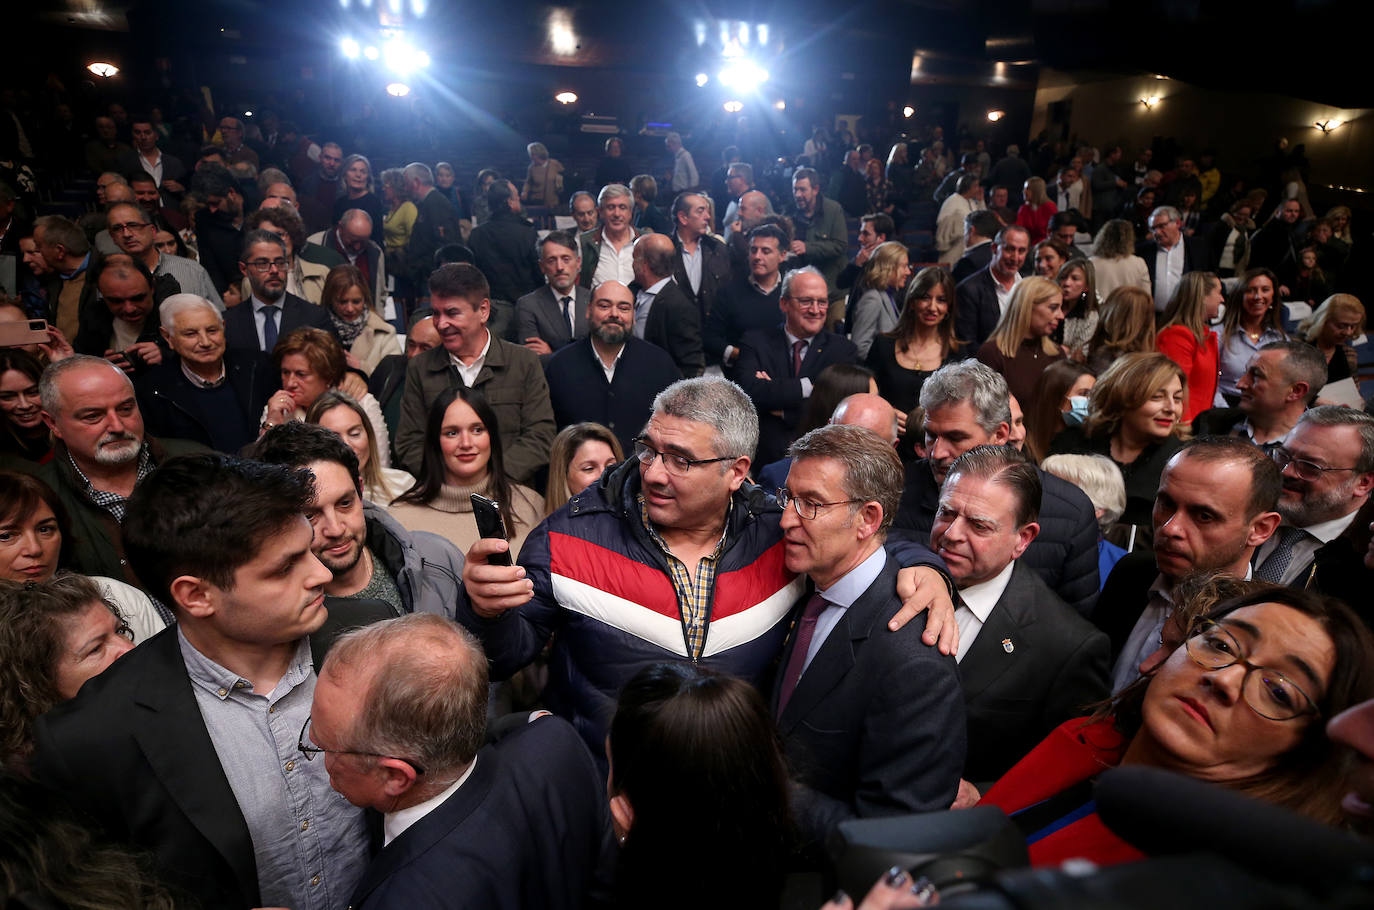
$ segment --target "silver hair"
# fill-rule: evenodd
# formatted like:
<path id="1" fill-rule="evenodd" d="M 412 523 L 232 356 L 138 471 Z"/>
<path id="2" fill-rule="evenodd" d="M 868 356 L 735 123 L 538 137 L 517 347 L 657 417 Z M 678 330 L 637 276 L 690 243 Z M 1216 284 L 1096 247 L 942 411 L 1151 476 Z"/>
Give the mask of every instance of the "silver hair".
<path id="1" fill-rule="evenodd" d="M 739 385 L 724 378 L 704 376 L 675 381 L 654 398 L 652 414 L 689 420 L 709 425 L 716 431 L 712 446 L 715 456 L 725 458 L 740 457 L 753 458 L 758 443 L 759 429 L 758 416 L 752 401 Z"/>
<path id="2" fill-rule="evenodd" d="M 920 404 L 927 415 L 934 409 L 967 401 L 973 409 L 976 422 L 986 433 L 993 434 L 1001 423 L 1011 424 L 1010 393 L 1005 379 L 983 363 L 970 359 L 949 364 L 937 370 L 927 378 L 921 389 Z"/>
<path id="3" fill-rule="evenodd" d="M 433 173 L 429 166 L 421 162 L 413 162 L 405 166 L 403 172 L 403 176 L 407 181 L 413 179 L 417 180 L 422 186 L 430 187 L 434 186 L 434 178 Z"/>
<path id="4" fill-rule="evenodd" d="M 258 188 L 264 195 L 273 184 L 284 184 L 288 186 L 293 186 L 292 182 L 288 175 L 280 169 L 273 167 L 268 167 L 260 170 L 258 176 Z"/>
<path id="5" fill-rule="evenodd" d="M 194 309 L 207 309 L 218 317 L 222 326 L 223 322 L 222 315 L 218 307 L 206 298 L 192 293 L 180 293 L 167 298 L 160 304 L 159 311 L 161 328 L 169 334 L 174 331 L 175 319 L 178 315 Z"/>
<path id="6" fill-rule="evenodd" d="M 345 211 L 338 220 L 338 224 L 342 225 L 356 219 L 361 219 L 366 221 L 367 227 L 367 233 L 370 234 L 372 226 L 372 219 L 369 213 L 362 209 L 354 208 Z"/>
<path id="7" fill-rule="evenodd" d="M 1361 451 L 1354 468 L 1359 473 L 1374 471 L 1374 416 L 1353 408 L 1337 405 L 1323 405 L 1307 409 L 1299 419 L 1298 424 L 1307 424 L 1326 427 L 1349 426 L 1354 428 L 1360 437 Z"/>
<path id="8" fill-rule="evenodd" d="M 611 198 L 624 197 L 633 199 L 633 194 L 629 188 L 623 184 L 615 183 L 605 185 L 600 191 L 596 200 L 599 207 Z"/>
<path id="9" fill-rule="evenodd" d="M 1095 508 L 1103 510 L 1103 515 L 1098 519 L 1101 532 L 1105 534 L 1124 512 L 1126 501 L 1125 484 L 1119 468 L 1107 456 L 1082 454 L 1059 454 L 1046 457 L 1040 466 L 1043 470 L 1080 487 L 1089 498 Z"/>
<path id="10" fill-rule="evenodd" d="M 781 287 L 780 297 L 789 299 L 792 283 L 799 275 L 814 275 L 824 280 L 824 276 L 818 269 L 813 266 L 805 266 L 788 271 L 783 277 Z"/>
<path id="11" fill-rule="evenodd" d="M 1150 222 L 1153 223 L 1155 217 L 1161 213 L 1167 215 L 1171 222 L 1180 222 L 1181 216 L 1177 208 L 1166 205 L 1158 206 L 1150 213 Z"/>
<path id="12" fill-rule="evenodd" d="M 62 401 L 59 385 L 63 376 L 76 370 L 96 366 L 113 371 L 127 383 L 132 391 L 133 384 L 125 373 L 109 361 L 99 357 L 78 354 L 50 364 L 44 371 L 40 378 L 39 389 L 41 404 L 44 411 L 55 418 L 61 413 Z"/>
<path id="13" fill-rule="evenodd" d="M 793 443 L 787 452 L 794 462 L 809 458 L 830 458 L 845 467 L 842 489 L 845 497 L 863 503 L 874 501 L 880 503 L 883 514 L 878 533 L 885 535 L 896 515 L 903 491 L 903 469 L 901 461 L 892 445 L 868 428 L 830 423 L 814 429 Z M 856 504 L 851 506 L 851 514 L 858 508 Z"/>

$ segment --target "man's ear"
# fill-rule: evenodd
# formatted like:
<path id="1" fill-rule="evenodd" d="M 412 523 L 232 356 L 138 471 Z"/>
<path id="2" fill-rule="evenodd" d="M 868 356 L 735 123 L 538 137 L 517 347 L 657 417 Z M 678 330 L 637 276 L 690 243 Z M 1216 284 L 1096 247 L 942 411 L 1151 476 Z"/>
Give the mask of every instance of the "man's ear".
<path id="1" fill-rule="evenodd" d="M 1247 546 L 1258 547 L 1270 538 L 1275 532 L 1281 522 L 1280 513 L 1271 511 L 1261 513 L 1252 519 L 1249 534 L 1246 542 Z"/>
<path id="2" fill-rule="evenodd" d="M 621 793 L 610 797 L 610 809 L 616 830 L 623 834 L 628 833 L 633 824 L 634 810 L 625 794 Z"/>
<path id="3" fill-rule="evenodd" d="M 393 798 L 402 796 L 416 785 L 418 778 L 417 772 L 412 764 L 405 760 L 394 758 L 379 758 L 376 766 L 378 773 L 383 776 L 383 789 L 386 795 Z"/>
<path id="4" fill-rule="evenodd" d="M 174 601 L 191 616 L 200 619 L 208 618 L 214 614 L 219 603 L 219 589 L 205 580 L 194 576 L 184 575 L 176 578 L 169 584 L 169 591 Z"/>

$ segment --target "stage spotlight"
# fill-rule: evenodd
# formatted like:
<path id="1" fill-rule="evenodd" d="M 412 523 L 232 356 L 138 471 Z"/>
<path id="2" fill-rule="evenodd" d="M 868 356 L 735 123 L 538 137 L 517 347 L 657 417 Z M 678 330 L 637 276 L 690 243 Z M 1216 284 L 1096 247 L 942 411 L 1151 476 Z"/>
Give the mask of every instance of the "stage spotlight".
<path id="1" fill-rule="evenodd" d="M 720 71 L 717 78 L 724 86 L 745 92 L 752 91 L 769 79 L 769 72 L 751 61 L 745 60 L 729 64 Z"/>
<path id="2" fill-rule="evenodd" d="M 724 103 L 723 107 L 726 112 L 733 113 L 737 113 L 742 110 L 743 106 L 742 102 L 735 100 L 729 100 Z"/>
<path id="3" fill-rule="evenodd" d="M 782 99 L 778 99 L 774 104 L 775 109 L 782 111 L 786 111 L 786 102 Z"/>
<path id="4" fill-rule="evenodd" d="M 569 105 L 574 103 L 578 100 L 578 96 L 574 93 L 570 91 L 565 91 L 559 93 L 554 96 L 554 99 L 561 104 L 565 105 Z"/>
<path id="5" fill-rule="evenodd" d="M 108 79 L 118 74 L 120 70 L 117 66 L 112 63 L 106 62 L 93 62 L 86 67 L 91 73 L 100 77 Z"/>
<path id="6" fill-rule="evenodd" d="M 915 112 L 915 107 L 908 105 L 903 108 L 903 118 L 909 119 L 914 116 Z"/>
<path id="7" fill-rule="evenodd" d="M 417 68 L 423 68 L 429 65 L 430 59 L 427 53 L 412 46 L 405 37 L 394 37 L 384 43 L 382 49 L 382 57 L 388 68 L 398 75 L 405 76 Z"/>
<path id="8" fill-rule="evenodd" d="M 404 83 L 398 82 L 394 82 L 386 85 L 386 92 L 395 97 L 403 97 L 409 94 L 410 90 L 409 86 Z"/>
<path id="9" fill-rule="evenodd" d="M 709 82 L 709 76 L 705 73 L 698 73 L 695 77 L 695 82 L 698 87 L 703 87 Z"/>
<path id="10" fill-rule="evenodd" d="M 380 54 L 378 49 L 374 46 L 370 45 L 363 49 L 363 56 L 367 59 L 373 61 L 377 60 Z"/>
<path id="11" fill-rule="evenodd" d="M 344 56 L 349 59 L 355 59 L 359 57 L 361 52 L 360 45 L 355 39 L 350 37 L 342 39 L 340 46 L 341 51 Z"/>

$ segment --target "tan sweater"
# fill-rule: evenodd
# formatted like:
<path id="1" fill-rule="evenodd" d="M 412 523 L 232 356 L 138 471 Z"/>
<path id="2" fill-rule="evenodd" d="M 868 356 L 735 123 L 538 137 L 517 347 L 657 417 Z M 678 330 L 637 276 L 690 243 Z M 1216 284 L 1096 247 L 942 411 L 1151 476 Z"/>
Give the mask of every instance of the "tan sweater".
<path id="1" fill-rule="evenodd" d="M 447 538 L 464 553 L 479 539 L 470 501 L 470 494 L 492 495 L 485 484 L 468 487 L 445 484 L 436 498 L 427 505 L 397 502 L 388 507 L 388 512 L 408 530 L 431 532 Z M 502 507 L 513 510 L 517 535 L 511 540 L 511 553 L 518 555 L 527 534 L 543 519 L 543 499 L 531 489 L 517 484 L 511 484 L 512 502 L 502 503 Z"/>

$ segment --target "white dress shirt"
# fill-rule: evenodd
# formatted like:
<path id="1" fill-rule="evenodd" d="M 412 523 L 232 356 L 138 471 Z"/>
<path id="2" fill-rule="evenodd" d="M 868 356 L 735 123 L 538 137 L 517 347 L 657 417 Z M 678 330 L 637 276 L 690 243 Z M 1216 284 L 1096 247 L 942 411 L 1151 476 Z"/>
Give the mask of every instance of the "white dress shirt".
<path id="1" fill-rule="evenodd" d="M 1184 242 L 1182 238 L 1169 250 L 1157 249 L 1154 276 L 1154 286 L 1153 293 L 1156 311 L 1163 313 L 1182 279 L 1184 268 Z"/>
<path id="2" fill-rule="evenodd" d="M 1000 280 L 998 280 L 995 274 L 993 275 L 995 291 L 998 303 L 1000 314 L 1005 315 L 1009 305 L 1010 300 L 1014 292 L 1016 287 L 1024 277 L 1018 273 L 1014 277 L 1012 283 L 1009 288 L 1004 288 Z"/>
<path id="3" fill-rule="evenodd" d="M 602 230 L 599 258 L 593 276 L 592 287 L 596 286 L 602 282 L 610 280 L 617 281 L 628 286 L 634 281 L 633 258 L 634 233 L 631 229 L 630 236 L 621 249 L 617 250 Z"/>
<path id="4" fill-rule="evenodd" d="M 843 616 L 845 612 L 874 582 L 885 566 L 886 556 L 884 548 L 880 546 L 857 566 L 825 590 L 817 589 L 816 593 L 824 598 L 828 605 L 817 618 L 816 624 L 803 666 L 803 674 L 827 637 Z"/>
<path id="5" fill-rule="evenodd" d="M 956 662 L 961 662 L 970 649 L 994 608 L 1003 595 L 1013 573 L 1015 561 L 1008 563 L 1000 573 L 989 580 L 962 588 L 958 592 L 961 603 L 954 612 L 959 634 L 959 640 L 956 655 Z"/>
<path id="6" fill-rule="evenodd" d="M 650 286 L 637 292 L 635 303 L 635 321 L 633 333 L 637 338 L 644 339 L 648 317 L 656 296 L 668 282 L 672 276 L 662 279 Z"/>
<path id="7" fill-rule="evenodd" d="M 469 388 L 473 387 L 483 366 L 492 342 L 491 332 L 487 330 L 487 339 L 479 355 L 471 364 L 465 364 L 454 354 L 450 354 L 450 362 L 458 372 L 464 383 Z"/>
<path id="8" fill-rule="evenodd" d="M 388 845 L 412 826 L 443 804 L 469 779 L 475 768 L 476 756 L 462 775 L 452 784 L 440 793 L 426 801 L 407 808 L 384 814 L 384 847 Z"/>

